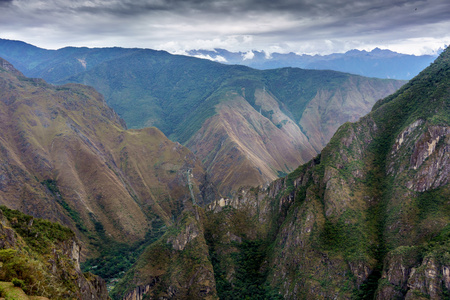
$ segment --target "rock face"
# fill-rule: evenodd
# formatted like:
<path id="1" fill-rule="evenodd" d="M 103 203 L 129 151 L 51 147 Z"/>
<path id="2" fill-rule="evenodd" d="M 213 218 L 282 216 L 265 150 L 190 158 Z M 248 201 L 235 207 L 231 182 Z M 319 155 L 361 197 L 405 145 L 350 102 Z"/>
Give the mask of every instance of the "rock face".
<path id="1" fill-rule="evenodd" d="M 216 289 L 213 269 L 209 258 L 208 249 L 204 236 L 204 214 L 201 208 L 189 206 L 183 212 L 178 220 L 175 229 L 168 232 L 156 242 L 147 248 L 133 267 L 117 285 L 113 293 L 113 298 L 126 300 L 149 299 L 218 299 Z"/>
<path id="2" fill-rule="evenodd" d="M 144 299 L 144 296 L 149 292 L 152 285 L 149 284 L 144 286 L 139 286 L 137 287 L 133 290 L 129 292 L 127 292 L 129 293 L 122 298 L 125 300 L 140 300 Z"/>
<path id="3" fill-rule="evenodd" d="M 386 263 L 381 280 L 382 284 L 377 295 L 377 299 L 394 299 L 398 298 L 411 299 L 419 299 L 423 297 L 431 299 L 442 299 L 448 295 L 449 288 L 448 263 L 442 260 L 442 255 L 448 257 L 448 252 L 445 248 L 437 249 L 426 255 L 426 257 L 420 257 L 420 247 L 410 246 L 399 247 L 395 250 L 390 252 L 386 259 Z"/>
<path id="4" fill-rule="evenodd" d="M 208 224 L 210 250 L 218 260 L 214 265 L 217 287 L 222 274 L 232 286 L 241 282 L 236 274 L 239 264 L 230 264 L 230 253 L 243 253 L 238 243 L 261 240 L 269 245 L 265 251 L 265 257 L 259 266 L 259 272 L 268 274 L 265 281 L 285 299 L 350 299 L 354 298 L 401 299 L 444 299 L 449 296 L 450 204 L 449 168 L 450 126 L 450 105 L 448 95 L 450 84 L 450 52 L 448 48 L 432 65 L 393 95 L 378 102 L 369 114 L 356 123 L 347 123 L 341 126 L 320 155 L 287 176 L 274 182 L 265 188 L 242 189 L 232 198 L 213 201 L 208 207 Z M 220 298 L 225 292 L 218 288 Z"/>
<path id="5" fill-rule="evenodd" d="M 26 78 L 5 61 L 0 59 L 0 203 L 35 216 L 59 221 L 75 230 L 83 242 L 89 244 L 82 248 L 82 255 L 86 255 L 89 245 L 100 231 L 114 240 L 131 242 L 143 239 L 150 226 L 152 220 L 156 215 L 167 224 L 172 223 L 172 216 L 181 213 L 184 201 L 191 201 L 192 196 L 199 205 L 207 202 L 209 198 L 203 197 L 205 190 L 214 198 L 214 188 L 208 182 L 202 165 L 187 148 L 170 141 L 157 128 L 147 128 L 140 130 L 126 130 L 124 123 L 112 109 L 107 106 L 102 96 L 89 87 L 72 84 L 58 87 L 47 84 L 42 80 Z M 190 181 L 188 189 L 187 176 L 188 172 Z M 92 236 L 87 238 L 88 230 Z"/>
<path id="6" fill-rule="evenodd" d="M 0 249 L 0 258 L 2 265 L 0 276 L 0 281 L 11 281 L 13 277 L 24 281 L 26 290 L 29 295 L 45 296 L 52 299 L 69 297 L 86 300 L 99 299 L 110 299 L 107 291 L 105 282 L 99 277 L 89 273 L 81 272 L 79 264 L 80 247 L 74 233 L 61 225 L 28 216 L 16 211 L 10 210 L 3 206 L 0 210 L 0 234 L 2 242 Z"/>

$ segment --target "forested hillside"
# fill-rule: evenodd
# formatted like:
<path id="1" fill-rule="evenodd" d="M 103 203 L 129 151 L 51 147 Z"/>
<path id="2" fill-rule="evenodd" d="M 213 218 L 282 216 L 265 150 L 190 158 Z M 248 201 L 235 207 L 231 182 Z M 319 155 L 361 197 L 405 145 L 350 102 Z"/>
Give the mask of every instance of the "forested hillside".
<path id="1" fill-rule="evenodd" d="M 280 296 L 289 299 L 448 299 L 450 289 L 450 226 L 450 187 L 449 183 L 450 163 L 450 52 L 448 48 L 435 62 L 393 95 L 379 101 L 371 112 L 356 123 L 347 123 L 340 127 L 329 143 L 318 156 L 285 177 L 275 181 L 266 188 L 241 189 L 233 199 L 220 199 L 207 206 L 204 215 L 193 210 L 177 224 L 177 229 L 163 236 L 158 247 L 167 253 L 163 264 L 150 248 L 140 258 L 132 274 L 119 286 L 130 286 L 128 297 L 147 294 L 153 297 L 215 298 L 215 290 L 220 299 L 254 298 L 261 299 Z M 179 271 L 171 267 L 180 257 L 193 260 L 188 273 L 182 267 Z M 209 261 L 204 265 L 205 254 L 197 259 L 192 254 L 193 249 L 204 249 L 209 248 Z M 201 280 L 195 280 L 206 266 L 211 264 L 214 271 L 214 282 L 208 274 Z M 179 268 L 184 264 L 175 264 Z"/>

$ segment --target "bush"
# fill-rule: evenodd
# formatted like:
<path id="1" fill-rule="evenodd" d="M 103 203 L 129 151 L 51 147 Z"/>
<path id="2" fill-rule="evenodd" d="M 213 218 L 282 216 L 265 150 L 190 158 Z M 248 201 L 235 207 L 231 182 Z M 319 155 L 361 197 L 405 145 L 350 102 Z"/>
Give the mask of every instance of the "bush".
<path id="1" fill-rule="evenodd" d="M 17 287 L 24 288 L 25 286 L 25 284 L 23 280 L 17 278 L 13 278 L 12 281 L 12 282 L 16 288 Z"/>

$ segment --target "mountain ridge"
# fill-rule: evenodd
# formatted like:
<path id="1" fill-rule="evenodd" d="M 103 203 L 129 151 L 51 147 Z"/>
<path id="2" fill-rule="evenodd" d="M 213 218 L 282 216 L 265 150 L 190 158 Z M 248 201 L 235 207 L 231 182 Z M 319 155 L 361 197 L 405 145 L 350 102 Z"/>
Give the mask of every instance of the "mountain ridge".
<path id="1" fill-rule="evenodd" d="M 446 299 L 450 293 L 449 257 L 450 243 L 450 201 L 450 99 L 448 95 L 450 84 L 450 49 L 446 49 L 434 63 L 395 93 L 377 102 L 372 111 L 355 123 L 347 122 L 340 127 L 320 154 L 288 175 L 273 182 L 267 187 L 240 188 L 235 197 L 218 199 L 207 206 L 203 221 L 205 242 L 193 236 L 186 244 L 203 243 L 209 247 L 211 262 L 214 272 L 214 282 L 210 282 L 209 288 L 215 288 L 220 299 L 232 299 L 250 297 L 270 298 L 281 295 L 284 299 Z M 144 292 L 156 297 L 169 293 L 178 297 L 186 296 L 184 290 L 162 276 L 158 285 L 165 289 L 153 289 L 151 285 Z M 172 255 L 182 256 L 185 252 L 175 246 L 174 240 L 167 236 L 160 241 L 172 249 Z M 138 265 L 147 264 L 159 265 L 157 261 L 147 256 L 140 259 Z M 146 284 L 148 277 L 137 275 L 140 284 Z M 197 293 L 194 297 L 204 297 Z"/>
<path id="2" fill-rule="evenodd" d="M 78 84 L 69 84 L 58 86 L 47 84 L 43 79 L 32 79 L 25 77 L 13 69 L 10 64 L 0 58 L 0 113 L 1 119 L 0 150 L 0 203 L 34 216 L 60 222 L 75 231 L 82 244 L 82 258 L 92 258 L 111 248 L 123 249 L 132 256 L 138 247 L 163 233 L 166 227 L 172 224 L 187 204 L 193 200 L 202 205 L 217 197 L 217 191 L 209 181 L 201 163 L 185 146 L 169 141 L 162 132 L 155 128 L 125 130 L 124 122 L 106 103 L 103 97 L 92 88 Z M 118 274 L 111 272 L 108 281 Z"/>
<path id="3" fill-rule="evenodd" d="M 410 79 L 416 75 L 433 61 L 438 55 L 420 55 L 420 56 L 397 53 L 386 49 L 375 48 L 371 51 L 359 50 L 354 49 L 343 53 L 336 53 L 325 55 L 313 55 L 290 53 L 267 53 L 263 51 L 233 52 L 218 48 L 213 50 L 189 50 L 184 52 L 188 55 L 228 64 L 239 64 L 262 70 L 267 69 L 273 69 L 287 67 L 296 67 L 308 69 L 327 70 L 332 70 L 346 72 L 369 77 L 403 79 Z"/>
<path id="4" fill-rule="evenodd" d="M 405 82 L 399 81 L 365 78 L 333 71 L 320 71 L 291 68 L 263 71 L 255 70 L 245 66 L 231 66 L 191 57 L 172 55 L 166 52 L 146 49 L 133 49 L 111 48 L 104 49 L 66 48 L 43 53 L 42 49 L 29 59 L 23 59 L 19 50 L 8 50 L 9 42 L 2 40 L 0 44 L 0 54 L 5 53 L 17 60 L 27 61 L 28 66 L 22 70 L 28 75 L 40 76 L 57 84 L 74 82 L 91 85 L 103 94 L 108 104 L 124 118 L 129 128 L 140 128 L 148 126 L 156 126 L 172 139 L 195 149 L 203 162 L 211 163 L 206 168 L 212 170 L 227 168 L 224 172 L 231 176 L 213 176 L 212 180 L 219 188 L 221 193 L 228 194 L 243 180 L 242 184 L 265 184 L 274 179 L 280 174 L 288 173 L 320 151 L 340 124 L 346 121 L 354 121 L 368 111 L 374 102 L 398 89 Z M 237 93 L 246 103 L 245 114 L 253 117 L 247 121 L 245 116 L 233 119 L 240 128 L 248 128 L 247 132 L 252 132 L 250 141 L 242 140 L 243 136 L 227 129 L 220 132 L 223 136 L 218 139 L 230 140 L 230 147 L 223 148 L 217 160 L 210 160 L 211 151 L 216 148 L 211 142 L 197 136 L 202 132 L 206 133 L 217 129 L 205 128 L 206 124 L 227 124 L 227 120 L 216 120 L 225 116 L 220 110 L 227 106 L 221 103 L 234 100 L 229 94 Z M 267 128 L 271 127 L 272 136 L 276 135 L 285 153 L 275 153 L 273 145 L 265 144 L 269 131 L 259 131 L 252 128 Z M 237 163 L 236 156 L 245 160 L 247 177 L 233 176 L 243 170 Z M 272 161 L 268 168 L 256 157 L 263 152 L 263 160 Z M 22 51 L 34 53 L 35 48 L 29 47 Z M 221 160 L 228 163 L 216 165 Z M 230 153 L 236 149 L 236 155 Z"/>

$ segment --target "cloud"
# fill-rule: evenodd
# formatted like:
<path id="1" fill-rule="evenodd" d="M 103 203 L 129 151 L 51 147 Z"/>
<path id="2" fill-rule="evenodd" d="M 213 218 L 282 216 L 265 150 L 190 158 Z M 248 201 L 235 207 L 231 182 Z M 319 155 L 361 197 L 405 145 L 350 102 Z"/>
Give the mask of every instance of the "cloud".
<path id="1" fill-rule="evenodd" d="M 342 0 L 135 0 L 0 0 L 2 15 L 0 22 L 0 38 L 20 39 L 47 48 L 56 48 L 69 45 L 78 46 L 116 46 L 153 48 L 171 51 L 182 51 L 188 49 L 206 49 L 223 48 L 235 51 L 263 50 L 267 53 L 278 52 L 303 52 L 318 53 L 343 52 L 355 47 L 363 47 L 406 44 L 406 50 L 421 52 L 426 48 L 412 42 L 422 39 L 430 41 L 433 46 L 440 43 L 440 47 L 450 42 L 450 5 L 442 0 L 362 0 L 358 1 Z"/>
<path id="2" fill-rule="evenodd" d="M 242 56 L 244 61 L 247 60 L 251 60 L 253 59 L 255 55 L 253 51 L 249 51 L 247 52 L 242 54 Z"/>
<path id="3" fill-rule="evenodd" d="M 0 6 L 3 10 L 4 9 L 8 7 L 11 6 L 11 5 L 13 1 L 14 0 L 0 0 Z"/>
<path id="4" fill-rule="evenodd" d="M 213 57 L 209 55 L 197 54 L 193 55 L 190 55 L 190 56 L 202 59 L 205 59 L 218 62 L 225 63 L 227 62 L 226 58 L 225 58 L 222 56 L 218 55 Z M 185 55 L 189 55 L 185 52 L 184 53 L 180 53 L 178 54 Z"/>

